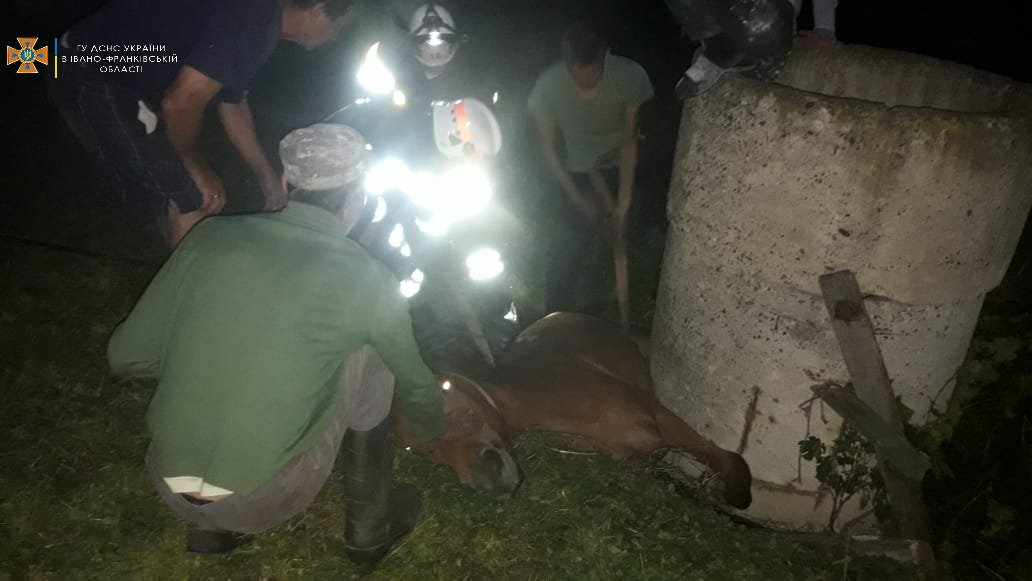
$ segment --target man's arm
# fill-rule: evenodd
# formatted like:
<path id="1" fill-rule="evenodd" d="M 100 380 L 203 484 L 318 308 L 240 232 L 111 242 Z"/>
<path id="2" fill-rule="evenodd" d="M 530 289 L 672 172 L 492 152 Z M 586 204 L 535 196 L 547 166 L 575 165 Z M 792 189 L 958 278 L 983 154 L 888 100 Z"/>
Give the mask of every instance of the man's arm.
<path id="1" fill-rule="evenodd" d="M 563 190 L 572 202 L 588 219 L 593 221 L 598 219 L 598 207 L 587 198 L 579 190 L 569 174 L 562 165 L 556 147 L 556 123 L 552 121 L 536 118 L 536 122 L 538 138 L 546 166 L 559 183 Z"/>
<path id="2" fill-rule="evenodd" d="M 619 181 L 617 193 L 616 226 L 622 228 L 632 201 L 634 180 L 638 157 L 638 106 L 631 106 L 626 109 L 620 147 L 619 176 Z"/>
<path id="3" fill-rule="evenodd" d="M 256 175 L 266 199 L 265 210 L 274 210 L 282 208 L 286 203 L 286 192 L 279 176 L 266 156 L 258 140 L 250 107 L 245 99 L 235 103 L 221 102 L 218 106 L 218 113 L 226 134 L 236 150 Z"/>
<path id="4" fill-rule="evenodd" d="M 220 83 L 190 66 L 184 66 L 163 98 L 161 104 L 162 115 L 165 122 L 167 137 L 188 174 L 200 191 L 203 197 L 202 209 L 209 213 L 218 213 L 224 204 L 224 191 L 221 180 L 201 153 L 199 145 L 203 125 L 205 108 L 222 87 Z"/>
<path id="5" fill-rule="evenodd" d="M 395 378 L 395 395 L 409 421 L 413 437 L 420 442 L 426 442 L 444 435 L 448 428 L 443 412 L 443 395 L 431 372 L 422 359 L 414 338 L 408 307 L 396 284 L 382 293 L 374 320 L 371 342 Z M 392 282 L 394 278 L 384 276 Z"/>

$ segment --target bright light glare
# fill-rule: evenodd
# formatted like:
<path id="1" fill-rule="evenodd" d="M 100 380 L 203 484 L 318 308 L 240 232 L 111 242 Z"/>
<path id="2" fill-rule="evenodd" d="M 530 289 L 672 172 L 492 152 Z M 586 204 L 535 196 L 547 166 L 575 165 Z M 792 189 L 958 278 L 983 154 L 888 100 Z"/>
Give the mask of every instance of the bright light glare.
<path id="1" fill-rule="evenodd" d="M 437 213 L 453 221 L 465 219 L 477 214 L 487 206 L 493 196 L 493 188 L 484 169 L 475 165 L 461 165 L 451 169 L 443 175 L 438 185 L 439 193 L 434 202 Z"/>
<path id="2" fill-rule="evenodd" d="M 483 248 L 473 252 L 467 257 L 466 264 L 470 278 L 475 281 L 485 281 L 496 277 L 504 271 L 504 264 L 501 260 L 499 252 L 490 248 Z"/>
<path id="3" fill-rule="evenodd" d="M 440 32 L 436 31 L 431 31 L 429 34 L 429 38 L 427 42 L 428 46 L 439 46 L 443 44 L 443 41 L 440 36 Z"/>
<path id="4" fill-rule="evenodd" d="M 411 279 L 416 282 L 421 284 L 424 280 L 425 276 L 421 270 L 417 269 L 416 268 L 410 276 Z"/>
<path id="5" fill-rule="evenodd" d="M 442 390 L 447 391 L 448 391 L 452 388 L 451 382 L 446 380 L 442 384 Z"/>
<path id="6" fill-rule="evenodd" d="M 518 322 L 518 315 L 514 303 L 511 303 L 508 311 L 503 318 L 508 321 L 513 322 Z"/>
<path id="7" fill-rule="evenodd" d="M 405 241 L 404 233 L 404 229 L 401 224 L 396 224 L 389 235 L 388 242 L 393 248 L 400 248 Z"/>
<path id="8" fill-rule="evenodd" d="M 378 53 L 379 41 L 369 48 L 362 64 L 359 68 L 356 77 L 360 85 L 366 90 L 374 94 L 386 95 L 395 89 L 395 80 L 393 75 L 379 58 Z"/>
<path id="9" fill-rule="evenodd" d="M 492 97 L 492 102 L 493 104 L 497 104 L 499 99 L 499 93 L 498 91 L 494 91 Z"/>
<path id="10" fill-rule="evenodd" d="M 387 205 L 385 200 L 382 196 L 377 198 L 377 203 L 372 221 L 372 223 L 377 223 L 383 220 L 386 215 L 387 211 Z"/>
<path id="11" fill-rule="evenodd" d="M 400 293 L 406 298 L 410 298 L 414 296 L 419 292 L 421 285 L 418 283 L 410 279 L 406 279 L 400 282 Z"/>
<path id="12" fill-rule="evenodd" d="M 412 252 L 410 247 L 408 243 L 403 243 L 400 249 L 400 252 L 403 257 L 410 257 Z"/>
<path id="13" fill-rule="evenodd" d="M 415 222 L 420 231 L 427 235 L 437 237 L 446 234 L 451 224 L 447 221 L 438 217 L 435 217 L 429 220 L 416 219 Z"/>
<path id="14" fill-rule="evenodd" d="M 407 104 L 407 99 L 405 93 L 400 90 L 394 90 L 392 97 L 392 103 L 397 107 L 405 107 Z"/>
<path id="15" fill-rule="evenodd" d="M 411 172 L 403 162 L 395 158 L 386 158 L 375 165 L 368 171 L 365 179 L 364 186 L 367 192 L 376 196 L 382 195 L 386 191 L 393 188 L 404 187 L 409 180 Z"/>
<path id="16" fill-rule="evenodd" d="M 411 172 L 406 169 L 404 172 L 399 172 L 397 179 L 397 187 L 403 191 L 413 203 L 424 208 L 430 208 L 434 206 L 436 196 L 434 195 L 438 185 L 439 180 L 432 174 L 426 171 L 415 172 Z"/>
<path id="17" fill-rule="evenodd" d="M 429 211 L 430 217 L 426 219 L 417 219 L 416 224 L 423 233 L 434 237 L 446 234 L 452 224 L 476 215 L 488 205 L 493 196 L 493 188 L 484 169 L 475 165 L 463 165 L 452 168 L 439 177 L 427 172 L 413 172 L 401 161 L 395 158 L 386 158 L 372 167 L 367 173 L 364 184 L 365 190 L 373 196 L 381 196 L 386 192 L 394 189 L 401 190 L 416 205 Z M 375 222 L 383 218 L 380 208 L 386 213 L 386 208 L 381 198 L 377 203 Z M 398 248 L 403 240 L 399 239 L 398 244 L 391 244 Z"/>

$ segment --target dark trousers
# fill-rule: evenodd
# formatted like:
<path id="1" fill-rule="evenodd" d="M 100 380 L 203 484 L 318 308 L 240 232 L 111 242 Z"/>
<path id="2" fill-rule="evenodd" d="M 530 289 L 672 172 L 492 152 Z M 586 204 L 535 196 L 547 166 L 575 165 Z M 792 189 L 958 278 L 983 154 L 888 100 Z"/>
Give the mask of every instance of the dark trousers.
<path id="1" fill-rule="evenodd" d="M 556 195 L 562 200 L 555 205 L 554 216 L 554 230 L 552 234 L 549 265 L 546 274 L 546 308 L 548 312 L 577 310 L 577 284 L 583 271 L 582 264 L 589 251 L 593 249 L 598 241 L 607 239 L 601 224 L 591 224 L 574 205 L 565 192 L 559 191 Z M 594 188 L 587 173 L 572 173 L 571 177 L 580 191 L 587 195 Z M 618 182 L 618 168 L 609 168 L 600 172 L 614 193 Z"/>
<path id="2" fill-rule="evenodd" d="M 93 79 L 88 72 L 74 64 L 63 68 L 62 78 L 49 82 L 50 98 L 79 142 L 91 156 L 102 177 L 127 207 L 147 218 L 163 216 L 170 200 L 174 200 L 182 213 L 190 212 L 200 208 L 202 196 L 181 165 L 161 126 L 148 134 L 145 124 L 139 118 L 142 100 L 130 91 L 118 85 Z M 158 114 L 158 107 L 150 106 L 151 112 Z"/>

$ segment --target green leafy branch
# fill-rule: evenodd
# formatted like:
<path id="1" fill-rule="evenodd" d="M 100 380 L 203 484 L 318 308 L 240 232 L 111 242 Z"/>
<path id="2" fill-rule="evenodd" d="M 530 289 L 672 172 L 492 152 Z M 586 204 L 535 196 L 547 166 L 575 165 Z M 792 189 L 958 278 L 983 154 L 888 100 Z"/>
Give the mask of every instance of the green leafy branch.
<path id="1" fill-rule="evenodd" d="M 799 442 L 801 458 L 816 463 L 816 478 L 831 493 L 832 505 L 827 526 L 828 531 L 834 531 L 836 522 L 844 506 L 859 493 L 862 509 L 874 504 L 875 514 L 881 517 L 887 513 L 888 504 L 881 475 L 876 465 L 874 447 L 858 431 L 844 423 L 842 429 L 830 447 L 816 436 L 810 435 Z"/>

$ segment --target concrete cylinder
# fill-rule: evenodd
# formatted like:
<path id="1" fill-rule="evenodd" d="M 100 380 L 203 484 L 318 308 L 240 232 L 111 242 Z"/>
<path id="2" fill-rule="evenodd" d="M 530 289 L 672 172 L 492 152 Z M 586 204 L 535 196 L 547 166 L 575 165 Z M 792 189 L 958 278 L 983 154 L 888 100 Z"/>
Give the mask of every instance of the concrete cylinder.
<path id="1" fill-rule="evenodd" d="M 668 205 L 670 226 L 653 326 L 652 370 L 660 400 L 721 447 L 742 451 L 756 479 L 751 517 L 792 529 L 824 528 L 832 501 L 819 487 L 813 464 L 800 460 L 798 444 L 809 432 L 831 443 L 841 428 L 841 419 L 818 404 L 806 412 L 811 386 L 825 380 L 850 381 L 820 294 L 818 276 L 840 269 L 853 270 L 865 295 L 895 392 L 915 413 L 910 421 L 920 423 L 948 402 L 986 292 L 998 285 L 1008 266 L 1032 202 L 1032 88 L 995 75 L 927 57 L 859 46 L 824 48 L 798 43 L 785 70 L 774 85 L 729 75 L 707 93 L 685 104 Z"/>

